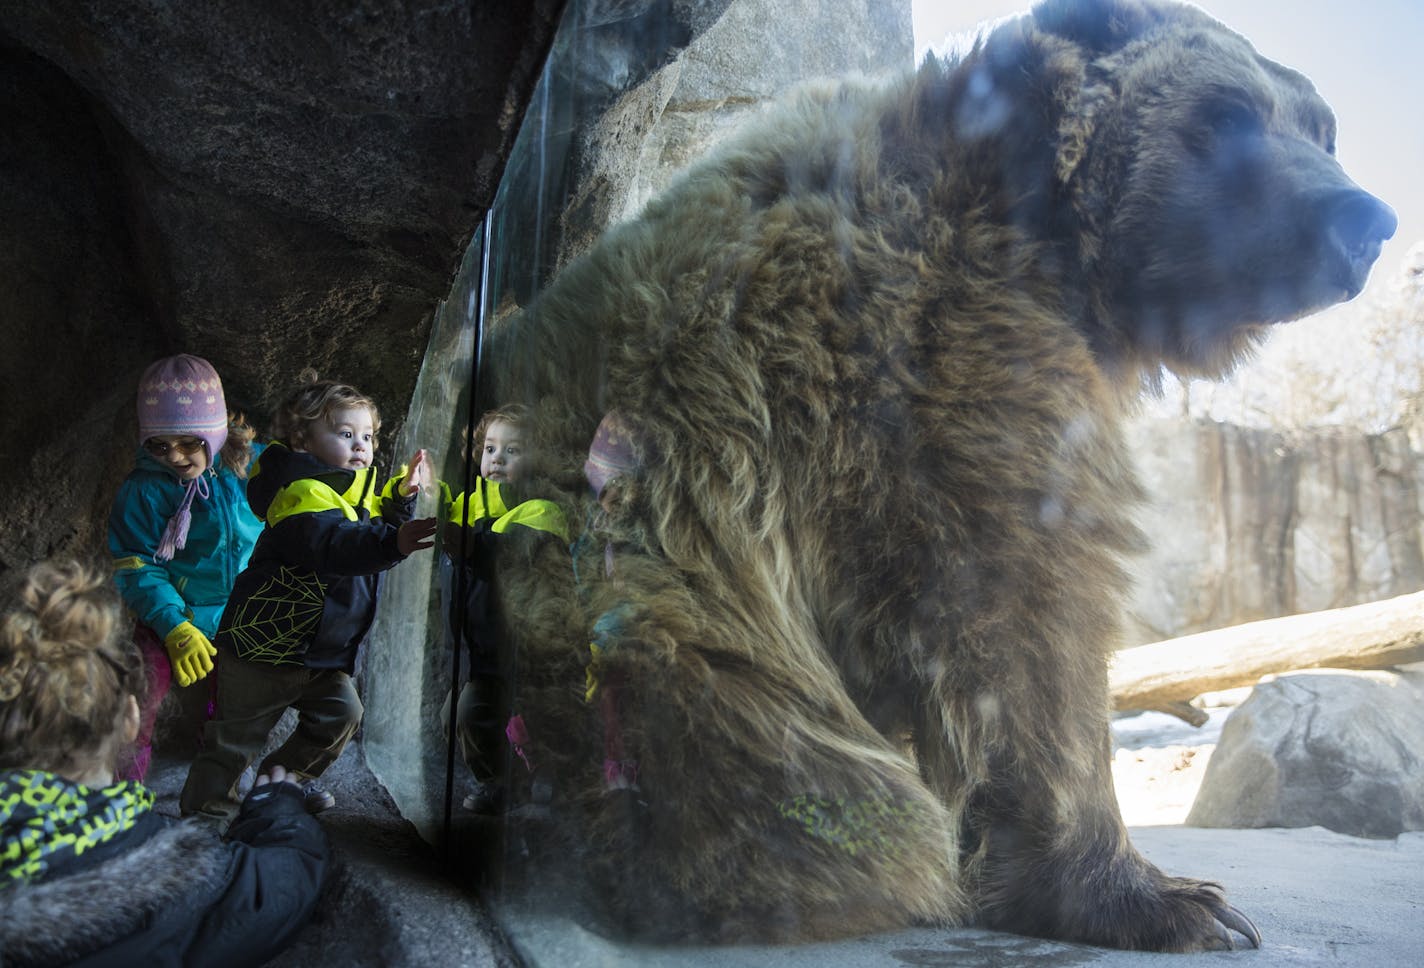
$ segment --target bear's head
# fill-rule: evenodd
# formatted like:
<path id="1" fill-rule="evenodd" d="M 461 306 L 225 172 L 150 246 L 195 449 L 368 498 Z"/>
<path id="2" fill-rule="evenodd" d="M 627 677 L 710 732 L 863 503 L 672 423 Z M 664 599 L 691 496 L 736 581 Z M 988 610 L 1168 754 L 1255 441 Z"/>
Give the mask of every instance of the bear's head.
<path id="1" fill-rule="evenodd" d="M 1050 214 L 1042 221 L 1063 251 L 1088 336 L 1104 361 L 1132 368 L 1167 367 L 1182 375 L 1221 376 L 1274 324 L 1296 319 L 1357 295 L 1397 220 L 1389 207 L 1351 182 L 1335 158 L 1335 116 L 1305 76 L 1260 56 L 1246 40 L 1196 8 L 1167 0 L 1045 0 L 1027 17 L 994 31 L 970 61 L 993 77 L 979 88 L 1034 85 L 1035 109 L 1008 124 L 1038 126 L 1040 160 L 1053 153 L 1051 180 L 1045 172 L 1031 188 Z M 1010 135 L 1019 146 L 1030 145 L 1033 132 Z"/>

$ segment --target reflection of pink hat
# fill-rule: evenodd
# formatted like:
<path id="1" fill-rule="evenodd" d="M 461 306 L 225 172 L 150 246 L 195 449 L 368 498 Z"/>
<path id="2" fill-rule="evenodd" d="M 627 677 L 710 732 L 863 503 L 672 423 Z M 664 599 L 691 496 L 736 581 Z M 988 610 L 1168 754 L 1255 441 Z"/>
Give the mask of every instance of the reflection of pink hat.
<path id="1" fill-rule="evenodd" d="M 636 471 L 641 463 L 643 442 L 637 428 L 616 410 L 607 413 L 599 424 L 589 450 L 588 457 L 584 467 L 585 476 L 593 490 L 596 497 L 600 496 L 607 483 L 615 477 Z"/>
<path id="2" fill-rule="evenodd" d="M 211 364 L 197 356 L 182 354 L 157 361 L 146 370 L 139 382 L 137 401 L 140 444 L 156 436 L 182 435 L 195 437 L 206 442 L 209 465 L 214 462 L 228 436 L 228 418 L 221 381 Z"/>

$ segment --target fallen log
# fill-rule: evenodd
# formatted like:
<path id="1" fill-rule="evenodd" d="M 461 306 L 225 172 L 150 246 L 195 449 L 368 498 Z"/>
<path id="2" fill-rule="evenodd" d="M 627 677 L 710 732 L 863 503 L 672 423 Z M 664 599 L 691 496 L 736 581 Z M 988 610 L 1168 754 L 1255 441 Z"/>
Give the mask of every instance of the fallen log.
<path id="1" fill-rule="evenodd" d="M 1207 716 L 1187 703 L 1202 693 L 1256 684 L 1264 675 L 1314 668 L 1379 669 L 1424 660 L 1424 591 L 1373 603 L 1252 622 L 1121 650 L 1111 658 L 1109 680 L 1113 704 L 1118 711 L 1161 710 L 1201 726 Z"/>

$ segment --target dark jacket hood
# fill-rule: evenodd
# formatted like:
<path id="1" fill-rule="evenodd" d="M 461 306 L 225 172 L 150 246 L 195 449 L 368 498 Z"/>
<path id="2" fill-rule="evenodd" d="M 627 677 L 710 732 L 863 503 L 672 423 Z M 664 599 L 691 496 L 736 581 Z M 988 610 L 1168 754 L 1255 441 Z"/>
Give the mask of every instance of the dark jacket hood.
<path id="1" fill-rule="evenodd" d="M 373 466 L 358 471 L 332 466 L 305 452 L 294 451 L 283 441 L 273 440 L 261 453 L 254 465 L 247 482 L 247 497 L 254 514 L 265 521 L 272 501 L 281 489 L 298 480 L 313 479 L 327 485 L 355 506 L 372 486 L 376 472 Z"/>

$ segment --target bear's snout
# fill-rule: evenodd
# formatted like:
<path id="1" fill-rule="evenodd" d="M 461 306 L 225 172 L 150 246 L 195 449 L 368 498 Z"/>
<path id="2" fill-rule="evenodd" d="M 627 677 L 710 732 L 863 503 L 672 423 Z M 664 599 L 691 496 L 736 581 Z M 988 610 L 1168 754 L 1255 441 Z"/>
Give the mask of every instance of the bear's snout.
<path id="1" fill-rule="evenodd" d="M 1331 255 L 1339 264 L 1334 273 L 1351 298 L 1362 290 L 1373 264 L 1379 256 L 1383 243 L 1393 236 L 1397 226 L 1397 218 L 1392 208 L 1374 196 L 1360 189 L 1348 189 L 1333 196 L 1326 204 L 1325 219 L 1332 250 Z"/>

